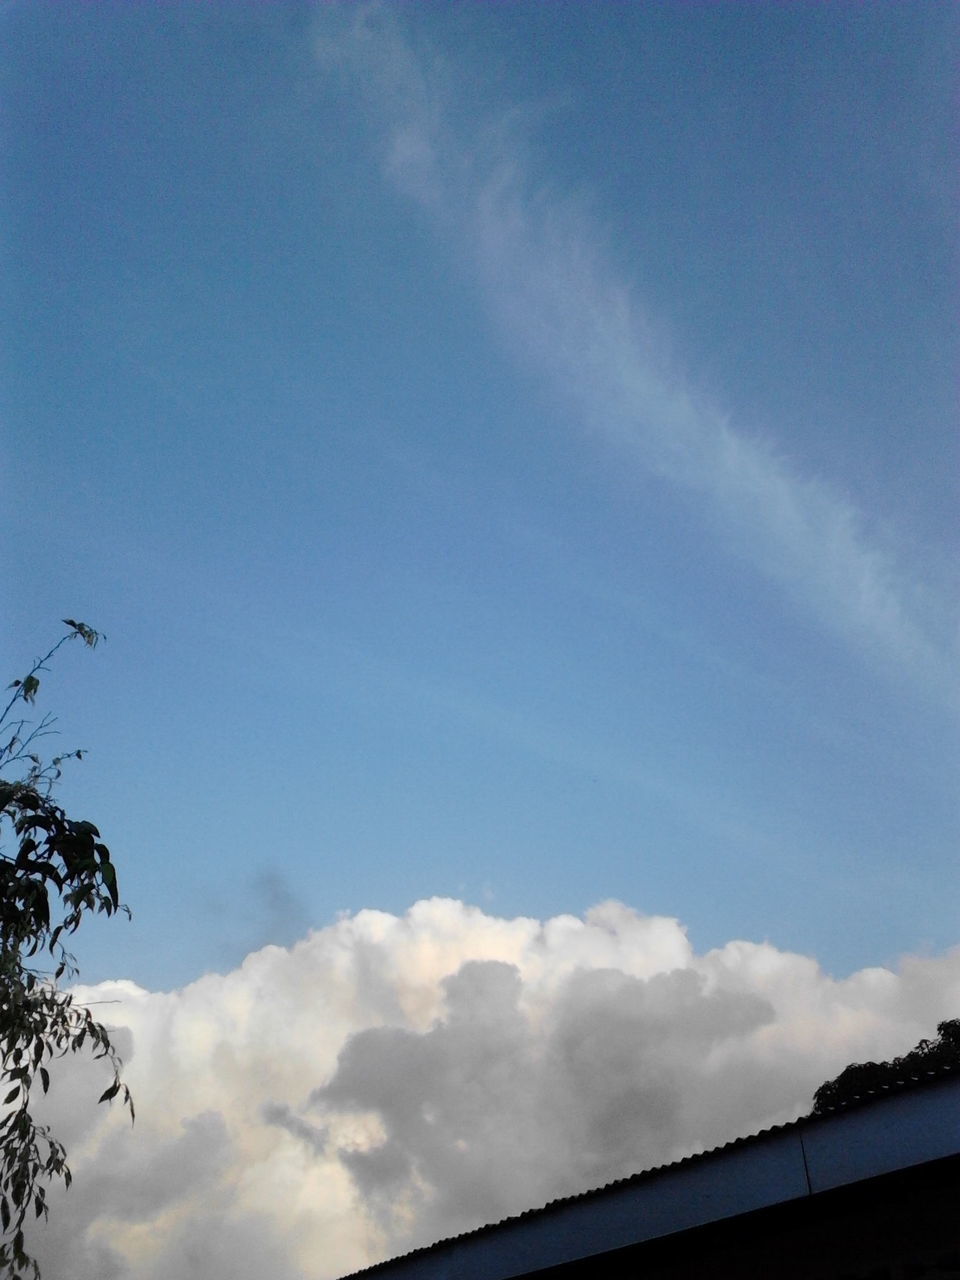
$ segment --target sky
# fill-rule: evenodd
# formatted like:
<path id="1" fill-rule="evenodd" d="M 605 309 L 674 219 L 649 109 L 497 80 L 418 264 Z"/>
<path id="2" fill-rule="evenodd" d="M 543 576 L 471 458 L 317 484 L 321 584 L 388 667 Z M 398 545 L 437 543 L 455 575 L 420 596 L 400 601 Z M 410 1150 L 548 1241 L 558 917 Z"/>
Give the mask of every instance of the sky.
<path id="1" fill-rule="evenodd" d="M 113 852 L 133 919 L 90 924 L 76 939 L 82 979 L 115 1005 L 142 1117 L 132 1139 L 115 1117 L 71 1119 L 84 1067 L 63 1088 L 88 1185 L 64 1202 L 91 1276 L 171 1277 L 203 1247 L 205 1275 L 329 1276 L 466 1223 L 466 1205 L 501 1214 L 800 1112 L 819 1082 L 857 1055 L 901 1052 L 957 1010 L 958 648 L 956 7 L 930 4 L 316 3 L 268 5 L 5 4 L 0 10 L 0 268 L 8 301 L 0 321 L 0 547 L 8 589 L 0 649 L 13 679 L 77 617 L 107 634 L 97 651 L 61 650 L 37 701 L 58 718 L 57 748 L 87 748 L 59 793 L 70 811 L 95 820 Z M 296 1204 L 267 1199 L 257 1248 L 243 1235 L 252 1203 L 293 1180 Z M 425 1093 L 384 1092 L 399 1053 Z M 174 1190 L 188 1151 L 201 1152 L 195 1194 Z M 570 1047 L 580 1037 L 612 1046 L 601 1064 Z M 480 1139 L 472 1104 L 503 1122 Z M 543 1141 L 570 1107 L 582 1124 Z M 148 1117 L 170 1081 L 170 1115 Z M 524 1065 L 530 1089 L 501 1096 Z M 510 1132 L 538 1159 L 516 1161 Z M 639 1130 L 621 1122 L 638 1099 Z"/>

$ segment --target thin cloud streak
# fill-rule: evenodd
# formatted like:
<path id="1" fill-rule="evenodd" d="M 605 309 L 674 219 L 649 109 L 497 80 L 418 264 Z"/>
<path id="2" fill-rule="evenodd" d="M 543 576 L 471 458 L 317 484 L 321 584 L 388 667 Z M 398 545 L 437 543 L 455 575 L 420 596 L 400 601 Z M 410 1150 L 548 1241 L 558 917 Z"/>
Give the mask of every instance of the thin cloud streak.
<path id="1" fill-rule="evenodd" d="M 728 545 L 855 651 L 886 670 L 897 670 L 937 697 L 958 698 L 947 608 L 870 535 L 863 513 L 835 484 L 805 473 L 777 448 L 774 433 L 745 432 L 677 373 L 654 323 L 636 296 L 606 265 L 591 223 L 570 204 L 541 190 L 533 192 L 524 171 L 515 111 L 481 125 L 463 126 L 451 88 L 455 74 L 443 60 L 414 55 L 394 15 L 375 5 L 351 11 L 347 28 L 318 42 L 322 66 L 341 70 L 363 95 L 383 138 L 385 174 L 399 189 L 427 211 L 476 273 L 498 326 L 515 355 L 545 376 L 553 392 L 598 440 L 701 503 L 705 537 L 717 530 Z"/>

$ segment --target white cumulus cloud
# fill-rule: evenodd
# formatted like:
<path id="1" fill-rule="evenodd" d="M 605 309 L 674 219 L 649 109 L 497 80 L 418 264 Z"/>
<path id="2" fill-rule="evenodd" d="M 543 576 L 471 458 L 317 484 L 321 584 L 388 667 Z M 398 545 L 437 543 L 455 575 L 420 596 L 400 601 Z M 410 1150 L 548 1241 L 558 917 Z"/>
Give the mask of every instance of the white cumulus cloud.
<path id="1" fill-rule="evenodd" d="M 102 1085 L 100 1063 L 60 1063 L 49 1103 L 49 1119 L 68 1145 L 75 1176 L 73 1189 L 54 1198 L 51 1222 L 36 1229 L 35 1246 L 48 1275 L 85 1280 L 177 1280 L 187 1274 L 234 1280 L 333 1278 L 390 1255 L 788 1119 L 809 1109 L 813 1090 L 850 1061 L 900 1054 L 960 1009 L 960 950 L 833 980 L 811 958 L 740 940 L 699 956 L 676 919 L 644 916 L 618 903 L 603 903 L 582 918 L 502 919 L 452 900 L 418 902 L 404 917 L 361 910 L 287 948 L 265 947 L 228 974 L 206 976 L 179 991 L 151 992 L 121 981 L 79 991 L 116 1031 L 138 1107 L 133 1129 L 120 1109 L 93 1105 Z"/>

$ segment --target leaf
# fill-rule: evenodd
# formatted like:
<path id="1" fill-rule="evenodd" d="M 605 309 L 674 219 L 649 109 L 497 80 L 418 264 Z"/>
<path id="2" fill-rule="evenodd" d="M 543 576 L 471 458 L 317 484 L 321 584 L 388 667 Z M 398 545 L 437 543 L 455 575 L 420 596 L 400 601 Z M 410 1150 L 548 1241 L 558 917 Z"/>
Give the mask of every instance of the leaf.
<path id="1" fill-rule="evenodd" d="M 100 1103 L 110 1100 L 116 1096 L 120 1089 L 120 1081 L 118 1077 L 109 1088 L 103 1092 L 97 1102 Z"/>
<path id="2" fill-rule="evenodd" d="M 6 1096 L 3 1101 L 3 1105 L 8 1105 L 16 1098 L 20 1091 L 20 1085 L 16 1085 Z"/>
<path id="3" fill-rule="evenodd" d="M 49 1072 L 46 1067 L 40 1066 L 39 1071 L 42 1087 L 44 1093 L 48 1092 L 50 1083 Z"/>
<path id="4" fill-rule="evenodd" d="M 74 634 L 80 636 L 89 647 L 93 648 L 102 637 L 101 634 L 82 622 L 70 619 L 62 619 L 66 626 L 70 626 Z"/>
<path id="5" fill-rule="evenodd" d="M 36 693 L 39 688 L 39 679 L 33 675 L 28 675 L 21 684 L 21 695 L 26 702 L 33 703 Z"/>
<path id="6" fill-rule="evenodd" d="M 26 839 L 22 840 L 16 861 L 18 866 L 23 867 L 26 863 L 32 853 L 36 851 L 38 847 L 37 841 L 31 837 L 27 837 Z"/>
<path id="7" fill-rule="evenodd" d="M 115 869 L 112 863 L 108 861 L 103 861 L 100 867 L 101 876 L 110 896 L 114 909 L 118 908 L 119 902 L 117 881 Z"/>

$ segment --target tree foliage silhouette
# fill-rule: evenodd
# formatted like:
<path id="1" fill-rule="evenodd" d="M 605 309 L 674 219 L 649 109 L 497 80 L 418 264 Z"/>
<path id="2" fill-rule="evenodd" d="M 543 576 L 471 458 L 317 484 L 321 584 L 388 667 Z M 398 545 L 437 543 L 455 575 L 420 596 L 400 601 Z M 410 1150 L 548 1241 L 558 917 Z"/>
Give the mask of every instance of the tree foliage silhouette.
<path id="1" fill-rule="evenodd" d="M 818 1088 L 814 1096 L 813 1114 L 822 1114 L 836 1107 L 861 1098 L 879 1088 L 892 1085 L 923 1073 L 950 1067 L 960 1071 L 960 1019 L 940 1022 L 937 1027 L 937 1037 L 933 1040 L 923 1039 L 905 1055 L 881 1063 L 871 1062 L 849 1064 L 835 1079 L 826 1082 Z"/>
<path id="2" fill-rule="evenodd" d="M 46 1187 L 53 1179 L 71 1180 L 65 1149 L 46 1125 L 34 1120 L 33 1107 L 38 1095 L 50 1089 L 50 1064 L 68 1054 L 89 1050 L 110 1065 L 114 1075 L 100 1102 L 120 1096 L 133 1118 L 131 1094 L 120 1078 L 121 1063 L 105 1027 L 59 983 L 77 976 L 77 965 L 64 944 L 88 914 L 129 912 L 119 901 L 116 873 L 108 850 L 94 824 L 69 817 L 52 795 L 67 760 L 83 758 L 80 749 L 44 760 L 39 747 L 52 731 L 53 716 L 31 720 L 25 711 L 33 706 L 46 666 L 63 645 L 76 639 L 92 649 L 102 637 L 85 623 L 65 618 L 67 633 L 22 677 L 8 686 L 12 692 L 0 716 L 0 1094 L 0 1273 L 16 1280 L 29 1276 L 39 1280 L 40 1268 L 25 1246 L 24 1226 L 29 1217 L 47 1217 Z"/>

